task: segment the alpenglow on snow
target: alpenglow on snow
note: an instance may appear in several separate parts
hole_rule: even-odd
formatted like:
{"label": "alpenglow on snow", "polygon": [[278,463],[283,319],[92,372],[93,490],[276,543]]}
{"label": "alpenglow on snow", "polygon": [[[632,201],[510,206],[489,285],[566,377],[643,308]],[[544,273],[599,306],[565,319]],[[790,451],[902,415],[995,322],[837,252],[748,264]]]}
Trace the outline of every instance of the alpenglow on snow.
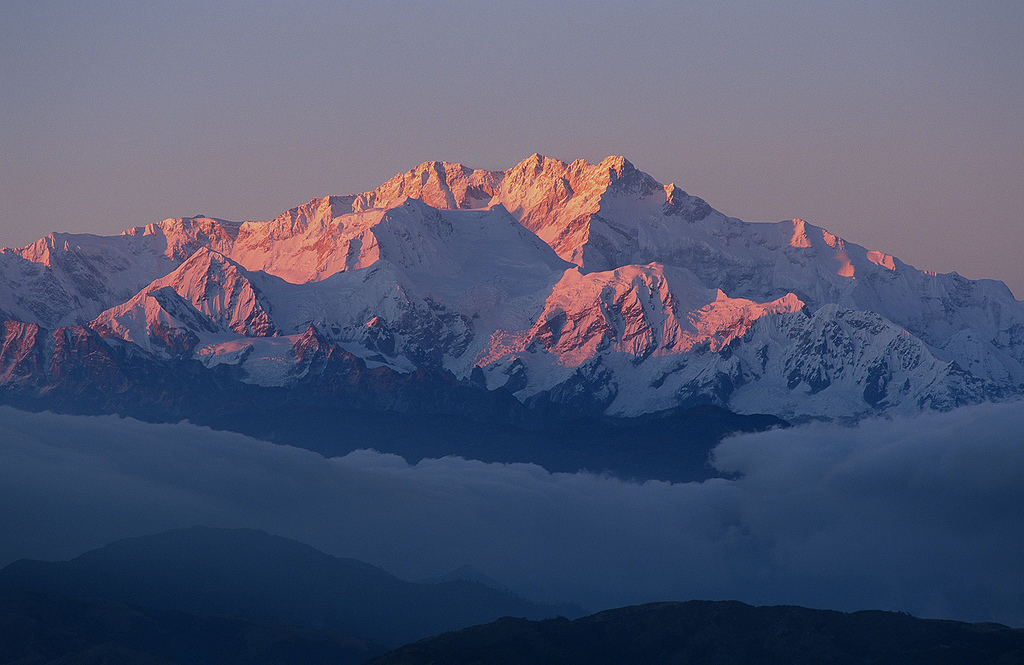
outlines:
{"label": "alpenglow on snow", "polygon": [[427,162],[367,193],[315,199],[266,222],[233,222],[205,217],[169,219],[110,237],[54,233],[26,247],[0,251],[0,317],[4,338],[0,364],[0,394],[7,403],[61,392],[56,388],[73,380],[79,392],[131,385],[139,373],[218,371],[216,383],[292,387],[323,378],[326,371],[398,376],[429,369],[467,388],[506,391],[526,405],[541,401],[567,405],[584,413],[631,416],[710,402],[743,413],[772,413],[785,418],[847,417],[941,409],[1024,394],[1024,307],[1001,282],[919,271],[890,255],[858,246],[802,220],[750,224],[724,215],[674,185],[662,185],[621,157],[567,163],[535,155],[506,171],[474,170],[458,164]]}

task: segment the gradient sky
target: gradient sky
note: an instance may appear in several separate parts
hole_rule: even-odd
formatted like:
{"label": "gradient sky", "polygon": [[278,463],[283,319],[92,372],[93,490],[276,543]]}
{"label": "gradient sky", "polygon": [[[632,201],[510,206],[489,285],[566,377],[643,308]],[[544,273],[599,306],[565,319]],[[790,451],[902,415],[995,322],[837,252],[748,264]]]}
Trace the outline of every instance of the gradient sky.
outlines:
{"label": "gradient sky", "polygon": [[663,183],[673,182],[727,214],[752,222],[800,217],[862,245],[890,253],[921,269],[1003,280],[1024,299],[1024,67],[1024,4],[1017,0],[826,3],[785,0],[770,2],[519,2],[511,3],[435,2],[225,2],[133,3],[0,2],[0,246],[22,246],[53,230],[109,234],[169,217],[203,214],[239,221],[269,219],[316,196],[366,191],[428,159],[446,160],[486,169],[506,169],[535,152],[564,160],[622,155]]}

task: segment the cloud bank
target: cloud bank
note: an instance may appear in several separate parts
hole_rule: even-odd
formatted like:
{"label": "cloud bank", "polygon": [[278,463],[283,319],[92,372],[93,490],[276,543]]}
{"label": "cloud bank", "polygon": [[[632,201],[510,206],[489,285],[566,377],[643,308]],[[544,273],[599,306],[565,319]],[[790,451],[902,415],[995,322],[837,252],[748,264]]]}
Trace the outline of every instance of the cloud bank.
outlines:
{"label": "cloud bank", "polygon": [[1024,404],[985,405],[902,420],[865,422],[854,429],[822,424],[732,438],[715,448],[716,467],[737,477],[696,483],[632,482],[586,473],[552,473],[531,464],[489,464],[458,458],[424,460],[412,466],[399,457],[363,449],[338,459],[186,424],[153,425],[127,419],[33,414],[0,407],[0,566],[21,557],[65,559],[120,538],[198,524],[258,528],[308,543],[331,554],[361,559],[413,581],[439,575],[468,563],[526,596],[539,600],[574,601],[591,610],[655,600],[736,599],[757,604],[794,604],[844,610],[871,608],[902,610],[921,616],[1024,623]]}

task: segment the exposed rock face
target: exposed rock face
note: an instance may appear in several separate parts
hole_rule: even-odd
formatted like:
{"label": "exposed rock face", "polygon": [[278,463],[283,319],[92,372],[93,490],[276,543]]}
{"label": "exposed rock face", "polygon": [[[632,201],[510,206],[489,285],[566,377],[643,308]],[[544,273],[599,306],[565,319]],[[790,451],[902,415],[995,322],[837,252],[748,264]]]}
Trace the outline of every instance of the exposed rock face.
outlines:
{"label": "exposed rock face", "polygon": [[[242,385],[294,388],[303,384],[365,386],[364,377],[429,376],[476,390],[504,389],[526,404],[574,404],[584,411],[627,416],[694,404],[714,404],[745,412],[770,412],[789,418],[908,413],[1024,394],[1024,308],[1001,283],[921,272],[882,252],[867,250],[801,220],[756,225],[729,218],[672,184],[663,186],[621,157],[567,163],[535,155],[506,171],[474,170],[458,164],[427,162],[365,194],[318,198],[266,222],[235,223],[206,217],[170,219],[109,238],[54,233],[30,246],[0,253],[0,312],[6,319],[1,363],[3,386],[53,392],[56,380],[128,386],[115,369],[148,358],[153,368],[185,363]],[[397,404],[428,403],[408,395]]]}
{"label": "exposed rock face", "polygon": [[0,324],[0,332],[3,336],[0,351],[0,382],[6,385],[25,386],[38,386],[45,375],[47,355],[42,330],[38,324],[13,321],[5,321]]}

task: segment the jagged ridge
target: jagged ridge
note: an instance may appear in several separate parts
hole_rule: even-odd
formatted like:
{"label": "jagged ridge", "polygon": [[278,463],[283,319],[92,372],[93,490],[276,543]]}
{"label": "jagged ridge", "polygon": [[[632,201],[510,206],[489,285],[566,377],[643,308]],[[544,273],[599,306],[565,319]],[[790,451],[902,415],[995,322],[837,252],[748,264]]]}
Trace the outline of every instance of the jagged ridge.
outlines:
{"label": "jagged ridge", "polygon": [[[535,155],[506,171],[485,171],[430,161],[363,194],[315,199],[268,222],[233,223],[206,217],[165,220],[112,238],[53,234],[28,247],[0,252],[0,313],[4,318],[54,329],[73,324],[154,357],[199,360],[205,368],[231,368],[235,379],[256,385],[293,387],[309,379],[301,348],[310,330],[368,365],[401,373],[429,367],[477,388],[504,388],[526,404],[565,403],[604,414],[631,415],[696,403],[715,403],[746,412],[767,411],[790,417],[850,416],[941,408],[1024,393],[1024,308],[1001,283],[920,272],[891,256],[855,245],[801,220],[756,225],[729,218],[674,185],[663,186],[621,157],[566,163]],[[43,385],[31,357],[15,351],[28,343],[12,341],[4,347],[4,382]],[[8,327],[10,340],[22,339],[31,331]]]}

